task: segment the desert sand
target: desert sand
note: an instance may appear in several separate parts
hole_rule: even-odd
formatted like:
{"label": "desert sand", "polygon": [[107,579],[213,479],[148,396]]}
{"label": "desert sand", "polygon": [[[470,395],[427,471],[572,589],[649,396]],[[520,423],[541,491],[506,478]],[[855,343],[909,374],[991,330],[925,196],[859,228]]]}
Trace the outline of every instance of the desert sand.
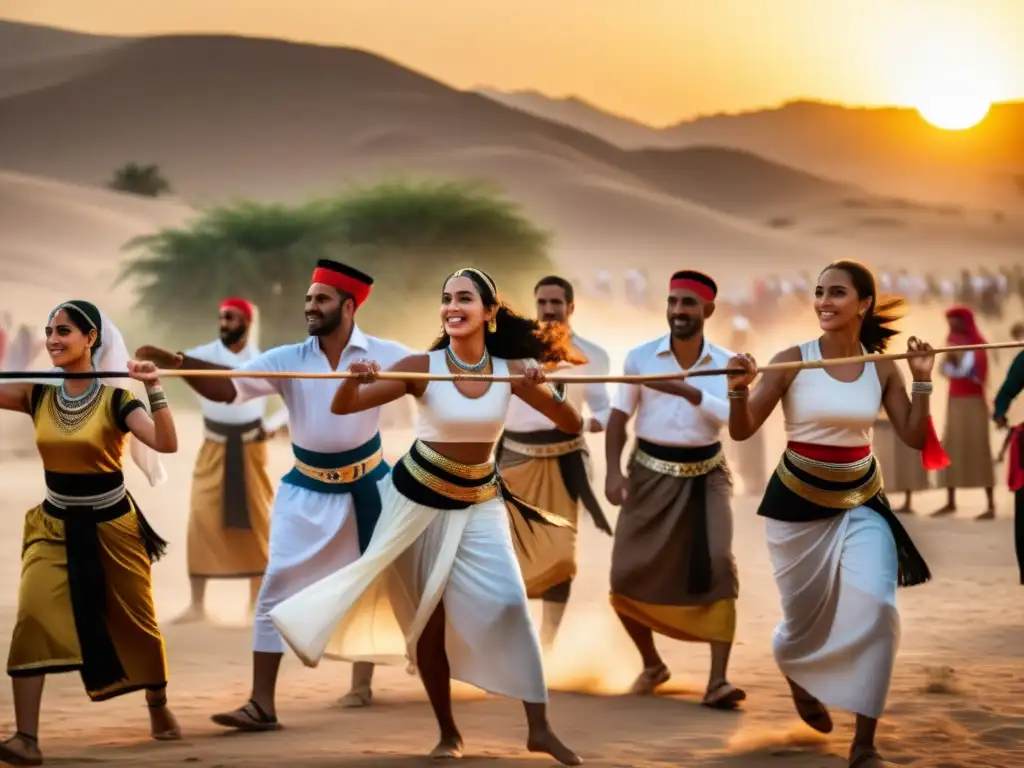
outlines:
{"label": "desert sand", "polygon": [[[918,204],[885,187],[860,190],[813,165],[787,168],[732,147],[630,152],[584,133],[449,87],[365,51],[216,36],[178,36],[145,40],[94,38],[0,24],[0,309],[38,328],[55,302],[73,296],[94,300],[117,319],[131,347],[151,340],[144,316],[132,312],[132,285],[111,286],[127,239],[187,221],[205,204],[238,195],[288,201],[393,174],[484,178],[497,182],[556,234],[552,256],[567,276],[591,278],[597,269],[645,268],[656,298],[668,273],[683,266],[710,269],[726,289],[743,288],[756,276],[817,269],[835,258],[853,256],[878,266],[953,276],[969,261],[991,267],[1018,260],[1023,225],[1011,210],[998,222],[984,209]],[[154,568],[154,585],[172,667],[171,700],[187,736],[180,744],[156,744],[147,739],[147,715],[141,696],[91,706],[75,676],[52,677],[44,698],[42,744],[51,765],[245,766],[418,765],[435,740],[434,722],[418,681],[397,668],[378,671],[375,704],[370,710],[338,710],[334,701],[347,690],[349,666],[329,661],[312,671],[288,657],[278,692],[284,730],[275,734],[224,735],[208,715],[241,704],[248,695],[250,643],[244,583],[213,584],[209,597],[216,624],[167,625],[186,604],[185,537],[191,468],[202,434],[192,399],[174,399],[181,438],[180,452],[165,459],[171,482],[151,489],[134,466],[127,470],[131,489],[172,548]],[[741,577],[740,624],[731,677],[750,694],[741,713],[717,713],[697,706],[707,672],[706,648],[667,641],[659,643],[676,677],[657,698],[638,699],[624,694],[640,663],[607,604],[610,540],[583,522],[580,544],[580,574],[558,644],[547,662],[555,727],[590,765],[643,768],[685,765],[843,767],[853,718],[838,714],[835,734],[821,738],[798,722],[770,654],[770,636],[779,611],[754,498],[737,494],[735,550]],[[890,760],[919,768],[990,768],[1024,764],[1024,634],[1012,544],[1011,497],[1000,487],[997,521],[972,522],[983,502],[981,492],[962,494],[956,518],[907,521],[936,576],[932,583],[900,592],[904,639],[879,747]],[[25,418],[5,413],[0,416],[0,486],[6,490],[0,525],[0,644],[7,643],[16,608],[21,515],[44,491],[38,458],[10,456],[11,446],[31,449],[31,431]],[[470,765],[547,765],[523,750],[525,728],[520,705],[459,687],[457,709]],[[629,347],[665,331],[662,314],[625,305],[619,285],[611,299],[580,297],[577,330],[607,347],[617,369]],[[181,199],[148,201],[99,188],[116,166],[132,161],[161,163]],[[815,334],[810,315],[755,329],[757,358]],[[940,307],[915,308],[903,328],[938,343],[945,334]],[[992,341],[1006,338],[1006,327],[1024,313],[1014,298],[1002,323],[982,326]],[[286,442],[272,446],[272,475],[283,475],[291,456]],[[14,728],[10,690],[0,685],[0,729]],[[392,459],[407,447],[410,433],[387,431],[384,440]],[[590,435],[598,486],[604,476],[602,439]],[[924,513],[941,505],[945,496],[934,489],[915,498]],[[777,414],[769,423],[769,461],[782,442]],[[729,325],[715,317],[708,332],[723,341]],[[936,420],[941,431],[945,391],[938,383]],[[992,374],[1001,376],[1010,356],[1004,353]]]}

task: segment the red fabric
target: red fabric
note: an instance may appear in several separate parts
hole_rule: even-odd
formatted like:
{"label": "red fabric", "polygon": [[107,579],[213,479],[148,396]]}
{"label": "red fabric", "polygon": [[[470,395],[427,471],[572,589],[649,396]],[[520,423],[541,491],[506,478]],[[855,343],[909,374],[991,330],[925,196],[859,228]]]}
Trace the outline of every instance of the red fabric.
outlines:
{"label": "red fabric", "polygon": [[864,459],[871,453],[870,445],[858,446],[837,446],[814,444],[791,441],[786,444],[788,449],[801,456],[810,460],[836,464],[852,463]]}
{"label": "red fabric", "polygon": [[242,298],[232,297],[221,301],[220,310],[233,309],[239,312],[245,317],[247,321],[251,322],[253,315],[253,307],[250,302]]}
{"label": "red fabric", "polygon": [[923,468],[928,471],[939,470],[943,469],[949,466],[951,462],[949,457],[943,447],[935,429],[932,418],[929,416],[927,428],[926,442],[921,452],[921,460]]}
{"label": "red fabric", "polygon": [[1024,443],[1024,424],[1013,427],[1008,454],[1008,470],[1007,481],[1010,490],[1015,492],[1024,487],[1024,463],[1022,463],[1022,443]]}
{"label": "red fabric", "polygon": [[715,295],[711,288],[707,285],[698,281],[690,279],[677,279],[670,282],[670,290],[682,289],[693,293],[705,301],[710,302],[714,301]]}
{"label": "red fabric", "polygon": [[357,308],[365,302],[371,293],[372,286],[352,277],[333,270],[318,266],[313,273],[311,282],[324,284],[349,294],[354,298]]}
{"label": "red fabric", "polygon": [[[966,379],[950,379],[949,397],[984,396],[987,382],[988,368],[987,353],[983,350],[974,350],[974,365],[971,377]],[[951,331],[947,337],[947,343],[952,346],[986,344],[986,340],[979,331],[973,311],[969,307],[955,306],[947,310],[946,318],[959,318],[964,329],[956,333]]]}

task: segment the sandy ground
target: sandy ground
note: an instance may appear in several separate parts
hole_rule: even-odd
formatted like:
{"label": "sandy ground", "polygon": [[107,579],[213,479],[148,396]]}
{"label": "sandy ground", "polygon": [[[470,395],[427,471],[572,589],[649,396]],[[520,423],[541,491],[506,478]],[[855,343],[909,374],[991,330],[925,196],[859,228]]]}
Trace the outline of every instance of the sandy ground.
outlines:
{"label": "sandy ground", "polygon": [[[185,626],[165,624],[188,603],[184,548],[191,464],[200,440],[199,415],[180,411],[181,452],[166,459],[171,482],[153,490],[133,467],[129,471],[131,486],[154,526],[171,542],[170,553],[154,570],[156,601],[165,629],[172,676],[170,698],[187,736],[182,743],[160,744],[148,740],[148,717],[140,694],[98,705],[90,705],[75,674],[51,678],[44,697],[42,741],[50,765],[98,764],[224,767],[362,765],[378,768],[422,764],[436,737],[432,716],[418,680],[397,667],[378,670],[375,705],[369,710],[341,710],[334,703],[348,688],[349,665],[329,662],[309,671],[291,656],[286,659],[279,689],[279,713],[286,729],[272,734],[226,734],[209,721],[210,714],[240,705],[248,696],[250,655],[243,583],[213,584],[209,597],[217,623]],[[552,722],[589,765],[651,767],[680,765],[821,767],[842,766],[853,719],[840,713],[832,739],[819,737],[797,721],[770,653],[770,638],[779,610],[754,499],[736,498],[736,553],[741,575],[738,638],[731,677],[750,694],[742,713],[710,712],[697,705],[708,673],[705,648],[666,640],[659,643],[675,675],[664,695],[640,700],[623,694],[640,662],[606,603],[611,541],[584,523],[581,538],[581,569],[559,641],[548,663]],[[933,768],[1024,766],[1024,633],[1012,546],[1011,498],[1001,490],[998,520],[979,524],[968,519],[981,508],[981,495],[966,494],[957,519],[913,519],[907,523],[936,574],[933,583],[900,592],[904,634],[887,717],[879,733],[885,756],[899,764]],[[456,713],[467,741],[467,765],[546,765],[551,761],[524,752],[525,724],[520,705],[460,686]],[[7,459],[0,466],[6,513],[0,519],[5,555],[0,562],[0,626],[6,643],[16,608],[21,513],[40,498],[43,488],[39,461]],[[272,474],[279,477],[288,465],[288,444],[273,444]],[[0,729],[14,729],[10,693],[0,690]],[[408,433],[388,433],[384,441],[393,455],[408,446]],[[940,492],[930,491],[921,502],[925,510],[941,504]],[[600,439],[593,439],[598,477],[603,477]]]}

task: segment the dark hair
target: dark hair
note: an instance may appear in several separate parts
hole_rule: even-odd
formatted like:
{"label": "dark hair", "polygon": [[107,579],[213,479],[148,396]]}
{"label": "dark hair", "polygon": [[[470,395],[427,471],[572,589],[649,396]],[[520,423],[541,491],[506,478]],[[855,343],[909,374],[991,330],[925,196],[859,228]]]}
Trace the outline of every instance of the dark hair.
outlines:
{"label": "dark hair", "polygon": [[881,353],[885,351],[891,338],[897,335],[900,331],[889,326],[902,318],[906,300],[898,296],[888,296],[879,302],[875,279],[871,271],[861,263],[851,260],[840,260],[826,266],[819,275],[831,269],[841,270],[848,275],[860,300],[871,298],[871,303],[863,319],[859,336],[861,344],[871,353]]}
{"label": "dark hair", "polygon": [[94,359],[102,345],[102,315],[97,307],[90,302],[82,300],[73,300],[62,303],[51,312],[50,321],[61,310],[65,311],[71,324],[87,336],[90,331],[96,330],[97,337],[90,351]]}
{"label": "dark hair", "polygon": [[[452,277],[467,277],[473,282],[486,309],[497,307],[494,332],[485,329],[485,347],[492,356],[509,360],[534,359],[541,363],[552,364],[562,362],[581,364],[587,361],[573,349],[569,327],[559,323],[544,324],[518,314],[499,299],[492,279],[480,270],[469,268],[456,271],[445,280],[445,286]],[[451,341],[448,335],[444,329],[429,349],[436,350],[448,347]]]}
{"label": "dark hair", "polygon": [[562,288],[565,296],[566,303],[570,304],[574,302],[574,290],[572,284],[567,280],[559,276],[549,275],[538,281],[534,288],[534,294],[540,288],[546,286],[553,286]]}

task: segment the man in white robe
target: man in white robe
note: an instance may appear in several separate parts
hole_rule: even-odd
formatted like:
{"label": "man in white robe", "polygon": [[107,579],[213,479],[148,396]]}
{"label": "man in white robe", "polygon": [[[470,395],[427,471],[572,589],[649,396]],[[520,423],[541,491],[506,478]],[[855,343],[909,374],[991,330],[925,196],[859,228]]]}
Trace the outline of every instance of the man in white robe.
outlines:
{"label": "man in white robe", "polygon": [[[201,378],[185,378],[191,387],[208,400],[235,404],[276,394],[285,400],[296,465],[283,479],[273,505],[270,533],[269,559],[256,606],[253,637],[253,683],[251,700],[238,709],[212,716],[216,724],[242,731],[277,730],[275,688],[285,643],[269,618],[269,611],[282,600],[356,560],[368,544],[381,509],[379,485],[390,469],[383,460],[379,432],[380,408],[338,417],[329,407],[340,382],[329,379],[265,378]],[[373,278],[336,262],[321,259],[313,274],[305,303],[309,340],[275,348],[240,366],[238,370],[270,373],[344,371],[357,359],[373,359],[385,369],[415,352],[399,343],[367,336],[354,321],[357,308],[369,297]],[[368,706],[371,701],[372,664],[354,664],[352,689],[342,702],[347,706]],[[137,354],[162,366],[190,369],[223,367],[146,347]]]}

